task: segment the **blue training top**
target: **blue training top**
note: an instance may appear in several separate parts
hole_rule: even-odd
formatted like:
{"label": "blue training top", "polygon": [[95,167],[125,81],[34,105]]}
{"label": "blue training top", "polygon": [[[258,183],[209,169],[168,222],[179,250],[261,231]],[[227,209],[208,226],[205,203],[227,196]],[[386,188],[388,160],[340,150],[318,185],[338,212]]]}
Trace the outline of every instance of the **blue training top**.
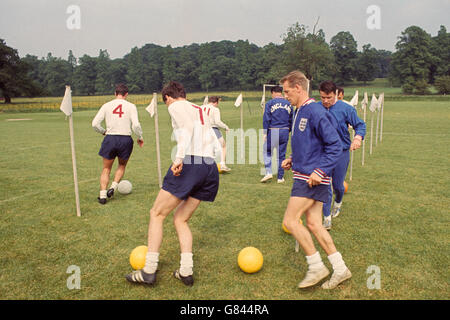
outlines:
{"label": "blue training top", "polygon": [[319,104],[312,99],[310,99],[298,109],[294,111],[294,121],[291,132],[292,134],[291,140],[292,156],[292,170],[303,174],[310,175],[313,171],[322,178],[330,175],[342,153],[342,147],[341,140],[333,124],[333,117]]}
{"label": "blue training top", "polygon": [[289,101],[283,98],[274,98],[266,103],[263,118],[263,129],[276,128],[291,128],[292,122],[293,108],[290,104]]}
{"label": "blue training top", "polygon": [[[364,139],[366,132],[366,125],[363,120],[358,117],[357,113],[355,108],[341,100],[339,100],[329,108],[323,108],[329,111],[334,117],[337,123],[336,129],[341,139],[344,151],[349,149],[351,144],[350,134],[348,128],[349,123],[353,127],[355,131],[355,135],[360,135]],[[323,106],[322,102],[318,102],[322,105]]]}

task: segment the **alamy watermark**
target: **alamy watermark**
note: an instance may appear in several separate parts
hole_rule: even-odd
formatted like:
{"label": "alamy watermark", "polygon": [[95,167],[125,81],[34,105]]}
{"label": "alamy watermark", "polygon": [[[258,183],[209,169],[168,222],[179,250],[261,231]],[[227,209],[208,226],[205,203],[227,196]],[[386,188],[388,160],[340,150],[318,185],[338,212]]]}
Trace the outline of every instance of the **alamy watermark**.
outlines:
{"label": "alamy watermark", "polygon": [[67,268],[66,273],[68,274],[72,274],[67,278],[66,285],[69,290],[77,289],[81,289],[81,268],[75,265],[71,265]]}
{"label": "alamy watermark", "polygon": [[367,7],[366,12],[369,16],[366,21],[366,25],[369,30],[380,30],[381,28],[381,10],[379,6],[375,5],[371,5]]}
{"label": "alamy watermark", "polygon": [[79,6],[77,5],[71,5],[67,7],[66,12],[69,16],[66,21],[66,27],[70,30],[77,30],[81,29],[81,10]]}
{"label": "alamy watermark", "polygon": [[366,273],[371,275],[367,278],[366,286],[367,284],[367,288],[371,290],[376,289],[381,289],[381,271],[380,267],[375,265],[372,265],[367,268]]}

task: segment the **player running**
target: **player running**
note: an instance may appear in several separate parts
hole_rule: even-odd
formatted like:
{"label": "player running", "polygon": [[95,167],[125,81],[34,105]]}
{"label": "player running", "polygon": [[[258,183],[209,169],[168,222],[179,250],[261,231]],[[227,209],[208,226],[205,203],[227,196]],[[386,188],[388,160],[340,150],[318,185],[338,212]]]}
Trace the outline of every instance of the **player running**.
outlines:
{"label": "player running", "polygon": [[[290,198],[284,216],[283,223],[299,243],[305,253],[308,266],[308,270],[305,277],[299,284],[299,289],[314,286],[329,275],[329,271],[322,261],[321,257],[315,246],[309,230],[310,230],[326,253],[334,271],[330,279],[322,284],[323,289],[332,289],[342,282],[350,278],[351,274],[340,254],[337,250],[331,237],[322,224],[322,205],[327,201],[330,182],[330,175],[342,152],[342,146],[335,128],[332,124],[332,116],[320,105],[310,98],[307,91],[308,81],[303,73],[299,71],[293,71],[281,79],[285,96],[295,108],[291,135],[292,156],[282,162],[282,166],[286,171],[292,168],[294,181]],[[303,214],[305,214],[307,228],[298,222]]]}
{"label": "player running", "polygon": [[[322,101],[319,103],[335,118],[337,131],[341,140],[343,151],[336,165],[331,174],[332,180],[332,189],[329,187],[329,196],[328,201],[323,205],[324,227],[330,231],[332,224],[332,218],[336,218],[340,214],[342,202],[345,190],[344,182],[347,172],[350,156],[349,150],[355,150],[361,147],[361,143],[364,138],[366,131],[366,126],[363,120],[358,117],[355,108],[337,97],[335,93],[340,91],[332,81],[324,81],[319,86],[319,91]],[[355,130],[355,135],[352,142],[350,138],[349,125]],[[335,198],[332,210],[331,209],[332,200],[334,191]],[[341,89],[342,94],[343,99],[343,89]]]}
{"label": "player running", "polygon": [[202,106],[204,112],[209,118],[211,126],[221,146],[220,161],[220,167],[221,171],[228,172],[232,170],[226,166],[226,142],[224,138],[221,133],[219,128],[224,128],[228,133],[229,128],[221,119],[220,109],[218,107],[220,101],[220,97],[216,96],[212,96],[208,98],[208,104]]}
{"label": "player running", "polygon": [[[108,198],[112,197],[117,189],[118,185],[124,174],[129,159],[133,149],[133,139],[131,138],[132,130],[138,136],[137,143],[141,148],[144,144],[142,129],[140,125],[136,106],[126,100],[128,93],[128,87],[123,84],[118,84],[115,89],[115,99],[103,105],[94,118],[92,122],[92,126],[94,130],[105,136],[98,154],[103,157],[103,169],[100,178],[100,195],[97,200],[101,204],[106,204]],[[111,187],[107,190],[109,182],[111,169],[116,157],[118,158],[118,164]],[[101,126],[103,119],[106,124],[106,129]]]}

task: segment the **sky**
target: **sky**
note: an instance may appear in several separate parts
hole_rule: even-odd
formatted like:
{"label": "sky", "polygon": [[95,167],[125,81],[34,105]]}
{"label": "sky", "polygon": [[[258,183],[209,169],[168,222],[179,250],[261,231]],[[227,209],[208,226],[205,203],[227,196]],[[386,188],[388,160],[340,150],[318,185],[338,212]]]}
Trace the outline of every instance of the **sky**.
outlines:
{"label": "sky", "polygon": [[9,0],[0,0],[0,39],[4,39],[7,45],[18,50],[19,56],[23,57],[28,54],[44,58],[50,52],[57,57],[67,58],[70,49],[77,58],[83,55],[98,56],[100,49],[107,50],[111,58],[121,58],[134,48],[150,43],[165,46],[178,47],[191,44],[225,40],[246,40],[261,47],[270,43],[281,44],[289,27],[296,23],[306,25],[311,33],[317,22],[316,30],[323,29],[327,42],[340,31],[349,31],[357,41],[359,50],[366,44],[370,43],[374,48],[394,51],[398,36],[409,26],[416,24],[434,37],[442,24],[450,31],[450,0],[273,0]]}

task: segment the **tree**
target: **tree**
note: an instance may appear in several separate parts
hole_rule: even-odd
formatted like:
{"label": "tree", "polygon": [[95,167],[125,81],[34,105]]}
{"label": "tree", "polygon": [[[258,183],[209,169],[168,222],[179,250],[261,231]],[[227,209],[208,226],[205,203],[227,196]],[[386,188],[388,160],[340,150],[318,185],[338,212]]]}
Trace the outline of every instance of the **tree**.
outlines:
{"label": "tree", "polygon": [[372,48],[370,44],[363,45],[363,51],[357,55],[355,62],[354,74],[357,80],[365,83],[368,81],[373,81],[376,77],[380,70],[378,62],[378,56],[376,48]]}
{"label": "tree", "polygon": [[333,65],[334,59],[329,47],[325,40],[325,36],[322,30],[320,30],[316,33],[308,33],[306,26],[296,23],[288,28],[287,32],[283,38],[284,43],[282,59],[285,66],[283,73],[297,69],[303,71],[307,78],[311,80],[313,86],[317,85],[317,83],[324,80],[330,76],[330,70],[333,70]]}
{"label": "tree", "polygon": [[336,68],[336,72],[335,81],[338,83],[343,85],[347,81],[351,81],[353,77],[355,72],[354,68],[357,55],[357,43],[353,37],[350,32],[340,32],[332,37],[330,42],[330,46],[334,56],[335,60]]}
{"label": "tree", "polygon": [[71,67],[68,61],[64,60],[60,58],[53,57],[51,53],[48,53],[47,57],[45,60],[44,76],[45,75],[44,81],[45,87],[50,96],[60,96],[64,95],[65,89],[65,85],[69,85],[72,80],[72,76]]}
{"label": "tree", "polygon": [[96,71],[95,90],[96,94],[104,95],[107,94],[111,94],[114,90],[114,85],[111,80],[111,61],[108,51],[100,49],[99,54],[96,60]]}
{"label": "tree", "polygon": [[89,56],[85,54],[78,60],[79,64],[75,70],[74,79],[74,86],[76,94],[85,95],[95,95],[95,86],[97,75],[97,70],[96,66],[97,62],[97,59]]}
{"label": "tree", "polygon": [[7,46],[4,40],[0,38],[0,93],[4,98],[4,103],[11,103],[11,98],[23,94],[31,94],[37,90],[36,87],[28,75],[29,65],[20,59],[17,50]]}
{"label": "tree", "polygon": [[422,80],[429,83],[433,80],[433,68],[437,63],[437,58],[433,56],[432,52],[433,42],[431,36],[419,27],[415,26],[411,26],[403,31],[396,45],[396,51],[392,56],[390,74],[390,78],[393,83],[402,85],[407,85],[407,91],[410,91],[410,86],[415,87],[417,83],[423,83]]}

